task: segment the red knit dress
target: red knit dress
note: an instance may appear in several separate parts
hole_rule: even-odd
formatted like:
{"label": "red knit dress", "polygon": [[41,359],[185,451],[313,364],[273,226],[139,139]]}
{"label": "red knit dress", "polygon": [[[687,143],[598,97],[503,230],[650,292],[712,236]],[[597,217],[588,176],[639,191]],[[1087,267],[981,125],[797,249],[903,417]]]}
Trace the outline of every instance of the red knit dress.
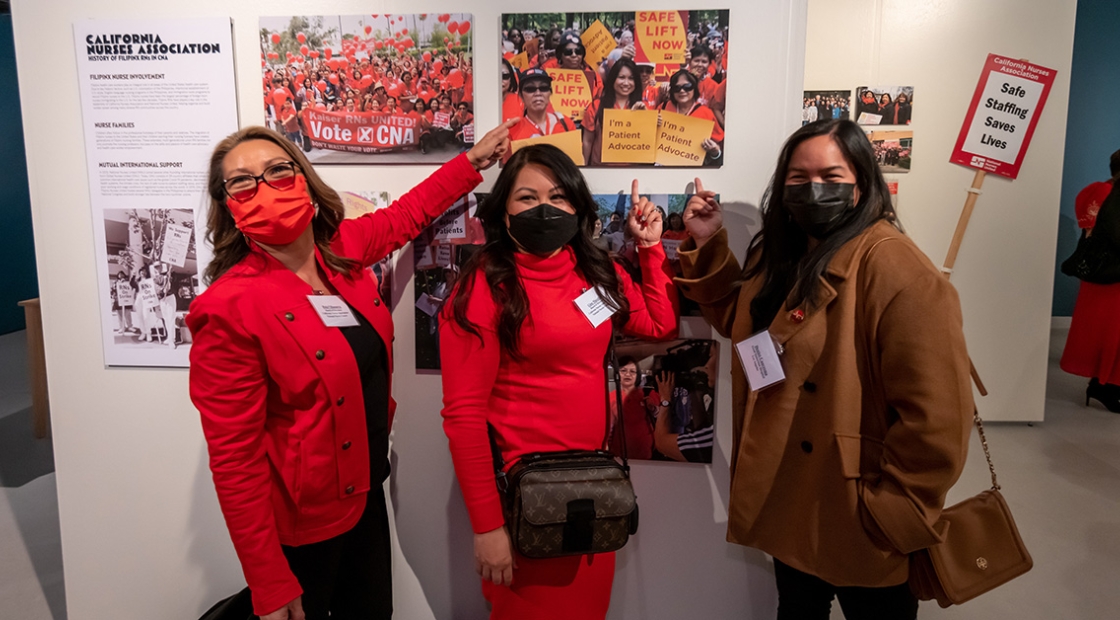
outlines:
{"label": "red knit dress", "polygon": [[[516,360],[501,348],[496,331],[499,310],[481,273],[476,273],[467,312],[482,338],[466,333],[446,312],[439,322],[444,399],[443,418],[455,469],[475,534],[489,532],[505,524],[495,480],[486,423],[493,425],[506,464],[530,452],[578,449],[591,450],[603,447],[607,427],[606,390],[603,361],[610,337],[610,320],[594,328],[573,302],[588,286],[577,270],[574,252],[568,246],[548,259],[521,253],[515,255],[516,265],[529,301],[529,316],[522,326],[520,344],[522,359]],[[560,620],[604,618],[608,609],[614,570],[613,553],[541,560],[517,557],[511,587],[483,583],[483,593],[492,605],[491,619]],[[639,251],[643,283],[636,286],[621,269],[617,269],[631,311],[625,332],[648,338],[669,339],[677,335],[678,315],[669,266],[660,244]]]}

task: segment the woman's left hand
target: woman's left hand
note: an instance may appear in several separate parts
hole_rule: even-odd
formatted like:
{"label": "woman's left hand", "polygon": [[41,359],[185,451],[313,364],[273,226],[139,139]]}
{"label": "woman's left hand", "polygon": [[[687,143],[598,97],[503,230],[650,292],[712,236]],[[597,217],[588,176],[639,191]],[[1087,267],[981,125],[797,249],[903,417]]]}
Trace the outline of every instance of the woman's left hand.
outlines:
{"label": "woman's left hand", "polygon": [[647,108],[644,102],[642,101],[637,101],[631,108],[631,110],[646,110]]}
{"label": "woman's left hand", "polygon": [[711,152],[719,151],[720,149],[719,144],[710,138],[703,140],[702,146],[706,151]]}
{"label": "woman's left hand", "polygon": [[632,207],[628,215],[627,224],[629,231],[640,247],[647,248],[660,243],[663,222],[661,213],[657,210],[656,205],[646,198],[639,195],[639,183],[636,178],[632,183]]}
{"label": "woman's left hand", "polygon": [[483,136],[467,153],[467,157],[473,167],[479,171],[487,169],[502,159],[510,149],[510,142],[509,135],[510,129],[520,122],[520,116],[506,121]]}

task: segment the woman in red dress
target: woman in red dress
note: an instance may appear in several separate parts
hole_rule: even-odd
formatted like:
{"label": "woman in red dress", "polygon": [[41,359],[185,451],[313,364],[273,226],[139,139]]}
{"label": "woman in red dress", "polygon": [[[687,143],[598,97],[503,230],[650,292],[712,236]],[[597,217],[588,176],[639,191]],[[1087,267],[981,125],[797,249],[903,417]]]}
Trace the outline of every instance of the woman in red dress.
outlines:
{"label": "woman in red dress", "polygon": [[[1081,281],[1080,287],[1065,348],[1060,363],[1061,368],[1068,373],[1090,378],[1086,393],[1086,407],[1092,398],[1097,400],[1110,411],[1120,414],[1120,284],[1097,284]],[[1075,204],[1079,225],[1087,235],[1106,235],[1111,242],[1115,255],[1120,255],[1120,194],[1116,181],[1120,176],[1120,150],[1112,156],[1111,171],[1114,177],[1109,182],[1095,183],[1082,190],[1077,197]]]}
{"label": "woman in red dress", "polygon": [[[638,286],[590,239],[598,209],[578,168],[565,153],[548,144],[521,148],[505,165],[489,197],[478,209],[488,242],[466,265],[439,323],[444,396],[444,427],[473,530],[476,569],[483,581],[483,593],[492,605],[491,619],[604,619],[609,605],[615,561],[613,553],[544,559],[514,557],[495,480],[488,427],[505,463],[510,464],[529,452],[602,449],[607,431],[606,383],[603,363],[613,326],[631,334],[660,340],[676,337],[678,316],[668,263],[659,241],[662,223],[653,203],[639,198],[636,180],[627,226],[638,243],[643,282]],[[594,288],[613,316],[594,324],[573,301]]]}

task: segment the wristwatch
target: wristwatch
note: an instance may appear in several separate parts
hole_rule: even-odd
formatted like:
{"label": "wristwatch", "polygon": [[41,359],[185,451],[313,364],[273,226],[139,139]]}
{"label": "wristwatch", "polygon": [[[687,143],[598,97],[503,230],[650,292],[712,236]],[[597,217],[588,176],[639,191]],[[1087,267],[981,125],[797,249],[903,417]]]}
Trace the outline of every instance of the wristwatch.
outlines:
{"label": "wristwatch", "polygon": [[662,399],[660,403],[661,408],[662,407],[669,407],[670,403],[668,400]]}

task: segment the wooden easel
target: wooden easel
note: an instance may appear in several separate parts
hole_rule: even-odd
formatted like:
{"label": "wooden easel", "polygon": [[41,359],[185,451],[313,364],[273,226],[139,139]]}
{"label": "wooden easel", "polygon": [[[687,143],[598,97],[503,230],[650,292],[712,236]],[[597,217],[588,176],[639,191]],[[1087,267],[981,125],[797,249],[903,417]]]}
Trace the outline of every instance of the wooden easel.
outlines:
{"label": "wooden easel", "polygon": [[[987,173],[983,170],[977,170],[971,185],[957,225],[949,247],[945,261],[941,270],[947,279],[951,278],[956,259],[966,230]],[[981,396],[987,396],[988,393],[975,368],[970,358],[970,374]]]}

